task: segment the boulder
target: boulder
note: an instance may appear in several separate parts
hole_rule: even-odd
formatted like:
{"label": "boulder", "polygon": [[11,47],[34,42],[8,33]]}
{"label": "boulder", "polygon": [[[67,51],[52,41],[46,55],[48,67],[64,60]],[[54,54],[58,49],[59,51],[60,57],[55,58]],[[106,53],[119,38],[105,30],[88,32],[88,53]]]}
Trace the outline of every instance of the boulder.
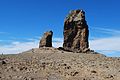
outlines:
{"label": "boulder", "polygon": [[52,31],[48,31],[47,33],[46,31],[40,41],[39,45],[39,49],[41,47],[52,47],[52,40],[53,32]]}
{"label": "boulder", "polygon": [[64,50],[76,52],[85,52],[89,50],[89,44],[88,40],[89,32],[87,23],[85,19],[85,12],[82,10],[72,10],[68,15],[65,20],[64,25],[64,33],[63,31],[64,35],[64,41],[63,46]]}

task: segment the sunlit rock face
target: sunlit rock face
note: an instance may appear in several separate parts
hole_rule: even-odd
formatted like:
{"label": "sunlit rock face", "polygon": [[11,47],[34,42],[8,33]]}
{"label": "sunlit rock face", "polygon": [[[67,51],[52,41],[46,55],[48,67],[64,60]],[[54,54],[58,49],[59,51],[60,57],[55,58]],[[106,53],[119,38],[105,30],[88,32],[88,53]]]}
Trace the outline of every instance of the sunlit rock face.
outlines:
{"label": "sunlit rock face", "polygon": [[68,15],[65,20],[64,25],[64,33],[63,31],[64,35],[64,41],[63,46],[64,50],[66,50],[76,52],[85,52],[89,50],[89,44],[88,40],[89,32],[87,23],[85,19],[85,12],[82,10],[72,10]]}
{"label": "sunlit rock face", "polygon": [[39,49],[41,47],[52,47],[52,40],[53,32],[52,31],[48,31],[47,33],[46,31],[40,41],[39,45]]}

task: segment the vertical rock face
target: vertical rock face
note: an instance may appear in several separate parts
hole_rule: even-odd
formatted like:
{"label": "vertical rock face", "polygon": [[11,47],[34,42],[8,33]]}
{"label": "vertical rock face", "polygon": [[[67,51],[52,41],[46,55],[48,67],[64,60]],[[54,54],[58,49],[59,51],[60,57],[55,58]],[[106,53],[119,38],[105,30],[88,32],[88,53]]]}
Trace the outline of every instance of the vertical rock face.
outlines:
{"label": "vertical rock face", "polygon": [[40,39],[39,48],[42,47],[52,47],[52,40],[53,32],[51,31],[47,31],[49,32],[45,32],[41,40]]}
{"label": "vertical rock face", "polygon": [[88,40],[89,32],[87,23],[85,19],[85,12],[82,10],[73,10],[73,12],[72,10],[66,18],[64,24],[64,41],[63,46],[64,50],[79,52],[86,52],[84,51],[88,50],[89,45]]}

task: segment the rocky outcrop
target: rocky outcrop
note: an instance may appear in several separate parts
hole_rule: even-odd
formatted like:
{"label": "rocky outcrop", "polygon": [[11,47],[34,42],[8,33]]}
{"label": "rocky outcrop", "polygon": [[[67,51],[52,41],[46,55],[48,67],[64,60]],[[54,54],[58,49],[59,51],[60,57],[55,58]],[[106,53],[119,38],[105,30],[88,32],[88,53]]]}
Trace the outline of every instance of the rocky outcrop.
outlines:
{"label": "rocky outcrop", "polygon": [[63,46],[64,50],[72,51],[77,52],[85,52],[89,50],[88,48],[89,46],[88,40],[89,32],[87,23],[85,19],[85,12],[82,10],[72,10],[66,18],[64,24],[64,41]]}
{"label": "rocky outcrop", "polygon": [[48,31],[47,33],[46,31],[41,39],[39,44],[39,48],[42,47],[52,47],[52,38],[53,32],[52,31]]}

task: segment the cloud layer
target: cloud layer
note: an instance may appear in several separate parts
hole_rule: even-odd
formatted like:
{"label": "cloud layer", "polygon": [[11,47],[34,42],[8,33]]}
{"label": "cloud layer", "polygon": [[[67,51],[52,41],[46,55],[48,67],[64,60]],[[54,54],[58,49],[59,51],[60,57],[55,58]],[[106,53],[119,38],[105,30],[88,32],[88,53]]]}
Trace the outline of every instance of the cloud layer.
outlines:
{"label": "cloud layer", "polygon": [[[90,47],[91,49],[105,54],[109,56],[119,56],[120,58],[120,53],[119,55],[120,49],[120,35],[119,37],[120,31],[107,29],[100,28],[97,30],[102,30],[103,33],[111,34],[111,37],[101,38],[96,38],[92,40],[90,40]],[[38,48],[39,40],[37,39],[29,39],[32,40],[27,42],[13,41],[9,44],[3,45],[4,46],[0,45],[0,54],[4,53],[5,54],[13,54],[20,53],[24,51],[28,50],[32,48]],[[53,47],[62,47],[63,43],[63,38],[53,38]],[[3,41],[1,40],[0,40],[1,42]]]}
{"label": "cloud layer", "polygon": [[34,48],[38,47],[38,41],[36,40],[37,41],[27,42],[17,42],[19,41],[15,42],[11,42],[11,44],[2,46],[0,46],[0,53],[3,54],[1,53],[6,54],[14,54],[22,52],[28,50],[32,48]]}
{"label": "cloud layer", "polygon": [[112,51],[112,50],[116,51],[120,51],[120,37],[108,37],[110,38],[105,38],[93,40],[90,41],[90,48],[96,50],[105,50]]}

